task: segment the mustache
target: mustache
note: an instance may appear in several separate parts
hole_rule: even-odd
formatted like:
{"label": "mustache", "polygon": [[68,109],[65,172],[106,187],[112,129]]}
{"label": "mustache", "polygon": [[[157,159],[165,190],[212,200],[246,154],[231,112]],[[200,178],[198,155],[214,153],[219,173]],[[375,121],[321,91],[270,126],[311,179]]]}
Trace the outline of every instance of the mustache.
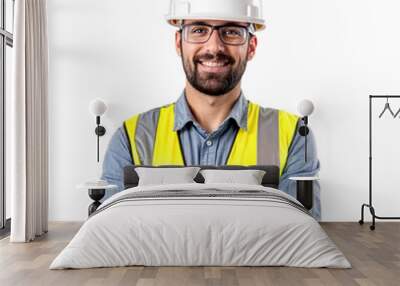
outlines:
{"label": "mustache", "polygon": [[227,62],[229,64],[233,64],[235,63],[235,59],[229,55],[226,54],[222,52],[219,52],[216,54],[207,53],[202,55],[198,55],[193,58],[193,62],[196,63],[200,63],[198,62],[210,60]]}

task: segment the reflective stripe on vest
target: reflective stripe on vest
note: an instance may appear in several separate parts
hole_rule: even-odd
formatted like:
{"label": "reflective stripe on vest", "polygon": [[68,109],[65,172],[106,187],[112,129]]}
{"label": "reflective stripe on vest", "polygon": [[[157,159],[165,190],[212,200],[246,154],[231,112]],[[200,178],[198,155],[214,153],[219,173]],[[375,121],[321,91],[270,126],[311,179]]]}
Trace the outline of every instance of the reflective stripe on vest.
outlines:
{"label": "reflective stripe on vest", "polygon": [[[277,165],[280,169],[281,175],[287,161],[288,152],[298,123],[299,117],[284,111],[268,108],[263,108],[256,104],[249,102],[247,110],[248,115],[247,120],[247,130],[241,128],[238,131],[227,160],[227,165]],[[175,118],[174,103],[160,108],[157,108],[133,117],[125,121],[125,127],[130,143],[132,157],[135,165],[184,165],[185,163],[177,131],[173,131]],[[154,146],[152,151],[148,146]]]}

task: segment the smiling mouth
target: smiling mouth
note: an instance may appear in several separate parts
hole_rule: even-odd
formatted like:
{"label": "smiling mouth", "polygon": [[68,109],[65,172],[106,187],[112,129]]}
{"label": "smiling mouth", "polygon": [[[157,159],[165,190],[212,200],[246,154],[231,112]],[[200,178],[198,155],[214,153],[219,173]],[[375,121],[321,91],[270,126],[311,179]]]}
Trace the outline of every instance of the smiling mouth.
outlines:
{"label": "smiling mouth", "polygon": [[205,66],[210,67],[220,67],[228,65],[228,61],[199,61],[199,63]]}
{"label": "smiling mouth", "polygon": [[230,64],[229,61],[216,61],[200,60],[198,62],[202,68],[203,69],[207,71],[218,72],[220,72],[226,70]]}

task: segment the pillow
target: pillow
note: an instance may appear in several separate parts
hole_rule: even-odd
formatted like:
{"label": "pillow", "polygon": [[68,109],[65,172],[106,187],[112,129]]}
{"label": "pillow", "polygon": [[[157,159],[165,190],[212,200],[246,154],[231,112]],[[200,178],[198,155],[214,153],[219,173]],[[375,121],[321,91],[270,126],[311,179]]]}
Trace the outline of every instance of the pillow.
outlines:
{"label": "pillow", "polygon": [[262,170],[225,170],[209,169],[204,170],[200,170],[200,174],[204,177],[205,183],[233,183],[244,184],[257,185],[261,185],[262,180],[266,172]]}
{"label": "pillow", "polygon": [[[221,165],[217,166],[213,165],[192,165],[188,166],[166,165],[159,166],[145,165],[128,165],[123,168],[123,175],[124,189],[131,188],[138,186],[139,177],[135,169],[139,167],[158,168],[171,168],[194,167],[199,167],[203,170],[211,169],[228,170],[262,170],[267,171],[263,178],[261,184],[266,187],[270,187],[278,189],[279,181],[279,167],[272,165],[252,165],[248,166],[230,165]],[[195,182],[200,183],[204,183],[204,178],[199,172],[194,179]]]}
{"label": "pillow", "polygon": [[201,168],[197,167],[193,167],[171,168],[156,168],[138,167],[134,169],[137,173],[139,178],[138,186],[151,185],[172,184],[195,183],[194,179]]}

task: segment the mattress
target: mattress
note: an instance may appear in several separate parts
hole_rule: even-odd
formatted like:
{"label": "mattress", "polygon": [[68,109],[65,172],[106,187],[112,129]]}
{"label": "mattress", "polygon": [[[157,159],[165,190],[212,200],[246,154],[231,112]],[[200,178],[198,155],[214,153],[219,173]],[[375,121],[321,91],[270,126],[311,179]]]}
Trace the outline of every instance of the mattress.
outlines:
{"label": "mattress", "polygon": [[316,221],[300,203],[290,196],[276,189],[255,185],[229,184],[206,184],[190,183],[186,184],[142,186],[127,189],[107,199],[86,221],[71,241],[52,262],[50,269],[113,267],[138,265],[151,266],[277,266],[351,268],[350,264],[343,254]]}

